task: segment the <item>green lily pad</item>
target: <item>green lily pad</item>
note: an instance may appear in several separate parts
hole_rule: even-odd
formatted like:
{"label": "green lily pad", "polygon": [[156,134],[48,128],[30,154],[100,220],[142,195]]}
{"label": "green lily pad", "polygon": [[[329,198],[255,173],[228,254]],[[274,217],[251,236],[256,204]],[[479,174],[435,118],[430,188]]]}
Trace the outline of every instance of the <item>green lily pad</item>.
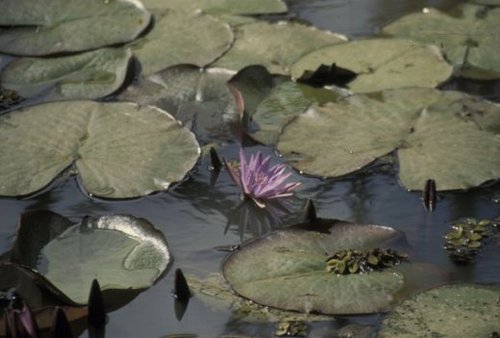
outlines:
{"label": "green lily pad", "polygon": [[419,43],[410,40],[392,39],[371,39],[369,40],[358,40],[332,46],[325,47],[311,52],[300,59],[291,67],[291,76],[299,79],[306,70],[313,71],[323,64],[330,64],[334,63],[338,66],[349,69],[358,74],[356,78],[347,85],[353,92],[367,92],[408,87],[434,87],[445,81],[452,73],[453,67],[448,64],[437,47]]}
{"label": "green lily pad", "polygon": [[[500,107],[488,101],[457,92],[443,92],[431,89],[402,89],[385,91],[371,95],[353,95],[337,102],[313,107],[287,125],[280,136],[277,148],[291,163],[295,168],[308,174],[329,177],[345,175],[364,167],[376,159],[396,150],[399,164],[399,178],[404,187],[411,190],[421,190],[427,179],[434,178],[438,190],[466,189],[500,177],[500,140],[497,134],[497,122],[500,117]],[[316,136],[311,138],[311,132]]]}
{"label": "green lily pad", "polygon": [[250,1],[232,0],[170,0],[166,1],[162,0],[143,0],[144,5],[148,8],[153,9],[166,9],[201,10],[204,12],[212,14],[232,14],[247,15],[270,14],[275,14],[287,12],[287,6],[282,0],[254,0]]}
{"label": "green lily pad", "polygon": [[200,141],[208,142],[215,137],[220,139],[224,134],[231,135],[227,123],[238,121],[242,114],[241,108],[236,96],[227,83],[233,73],[220,69],[201,69],[195,66],[182,65],[169,68],[148,77],[140,78],[136,84],[130,86],[119,96],[120,100],[136,102],[141,105],[153,105],[170,112],[185,125],[193,130]]}
{"label": "green lily pad", "polygon": [[235,35],[236,39],[231,49],[222,57],[214,63],[215,66],[235,70],[237,71],[247,66],[260,64],[265,66],[271,73],[288,74],[290,66],[303,55],[315,49],[328,45],[340,43],[346,41],[345,37],[296,23],[282,22],[272,24],[261,21],[235,27]]}
{"label": "green lily pad", "polygon": [[493,337],[493,332],[500,332],[500,307],[498,303],[500,296],[500,289],[475,285],[461,285],[447,285],[424,292],[411,299],[405,300],[392,311],[382,322],[378,337],[443,337]]}
{"label": "green lily pad", "polygon": [[52,100],[79,98],[98,98],[106,96],[114,92],[123,84],[132,54],[130,50],[107,48],[75,55],[52,58],[20,58],[8,64],[0,74],[0,84],[5,88],[17,91],[18,94],[24,97],[31,97],[43,92]]}
{"label": "green lily pad", "polygon": [[[125,0],[114,1],[92,0],[77,0],[69,2],[62,0],[3,0],[0,15],[0,26],[13,26],[12,28],[0,28],[0,52],[21,55],[44,55],[63,52],[83,51],[130,41],[136,38],[150,23],[151,16],[139,1]],[[77,33],[79,38],[74,38]]]}
{"label": "green lily pad", "polygon": [[[79,224],[68,226],[63,230],[60,225],[62,216],[55,214],[50,215],[38,213],[38,218],[28,217],[21,220],[21,231],[25,234],[16,241],[16,246],[32,249],[28,252],[23,251],[21,257],[14,251],[9,257],[13,263],[35,263],[28,266],[35,270],[51,282],[54,286],[75,303],[86,304],[93,279],[98,279],[102,290],[116,289],[133,290],[149,288],[166,270],[170,260],[170,255],[164,235],[145,220],[126,215],[112,215],[96,217],[87,217]],[[28,227],[34,228],[39,232],[46,231],[42,239],[28,233]],[[37,261],[27,261],[25,256],[39,256]],[[53,226],[52,221],[59,223]],[[43,243],[41,249],[39,243]]]}
{"label": "green lily pad", "polygon": [[169,10],[155,12],[155,24],[152,30],[145,36],[133,42],[130,47],[142,65],[142,74],[146,76],[175,65],[182,64],[192,64],[203,67],[211,63],[219,57],[230,48],[233,41],[233,34],[228,24],[219,21],[211,16],[196,12],[190,12]]}
{"label": "green lily pad", "polygon": [[0,117],[0,159],[0,195],[7,196],[27,195],[37,191],[48,185],[61,171],[74,163],[81,177],[83,187],[92,195],[108,198],[131,198],[166,189],[173,182],[181,180],[197,161],[200,151],[198,144],[193,134],[181,126],[174,118],[164,111],[150,106],[143,107],[130,103],[100,103],[89,101],[66,101],[41,104],[5,114]]}
{"label": "green lily pad", "polygon": [[251,116],[253,123],[252,130],[250,130],[249,135],[256,140],[264,144],[275,144],[285,125],[299,115],[305,112],[312,103],[332,102],[344,96],[340,90],[332,90],[320,88],[315,88],[295,82],[287,81],[274,88],[267,98],[264,99],[258,106],[256,110]]}
{"label": "green lily pad", "polygon": [[[384,226],[355,224],[331,220],[328,231],[322,232],[307,230],[291,229],[276,231],[249,243],[230,255],[223,264],[223,274],[235,292],[260,304],[287,310],[294,310],[308,313],[315,312],[326,314],[356,314],[387,311],[405,287],[406,273],[400,267],[360,274],[337,275],[327,270],[325,261],[329,254],[342,250],[353,249],[366,250],[372,248],[391,245],[402,238],[402,234],[392,228]],[[402,264],[401,267],[411,268],[412,264]]]}
{"label": "green lily pad", "polygon": [[500,8],[491,8],[470,4],[465,4],[456,9],[453,15],[441,12],[435,9],[430,8],[421,13],[410,14],[401,18],[383,29],[384,33],[432,44],[442,47],[446,57],[453,65],[458,67],[462,76],[481,79],[486,78],[500,78],[500,27],[498,23],[500,19]]}

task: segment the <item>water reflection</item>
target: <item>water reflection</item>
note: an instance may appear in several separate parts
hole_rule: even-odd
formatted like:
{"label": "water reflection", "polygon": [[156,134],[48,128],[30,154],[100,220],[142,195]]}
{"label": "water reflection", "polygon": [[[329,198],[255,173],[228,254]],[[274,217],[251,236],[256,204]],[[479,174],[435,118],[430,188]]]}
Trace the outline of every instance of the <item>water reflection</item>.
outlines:
{"label": "water reflection", "polygon": [[280,227],[283,223],[285,216],[291,213],[294,208],[290,200],[284,199],[269,200],[266,204],[266,208],[260,208],[252,201],[248,199],[245,199],[234,209],[229,213],[227,223],[224,232],[226,234],[230,230],[239,235],[242,242],[246,234],[252,237],[258,237]]}

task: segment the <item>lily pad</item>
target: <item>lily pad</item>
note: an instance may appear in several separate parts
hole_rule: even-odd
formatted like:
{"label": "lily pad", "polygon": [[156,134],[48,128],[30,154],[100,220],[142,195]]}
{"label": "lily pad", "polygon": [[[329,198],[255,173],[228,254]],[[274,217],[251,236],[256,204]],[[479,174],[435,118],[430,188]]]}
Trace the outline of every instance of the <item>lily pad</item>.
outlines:
{"label": "lily pad", "polygon": [[458,67],[461,75],[468,77],[481,79],[488,78],[500,78],[500,27],[498,23],[500,19],[500,8],[489,8],[482,6],[470,4],[465,4],[455,10],[453,14],[448,14],[432,8],[428,9],[421,13],[410,14],[401,18],[383,29],[384,33],[432,44],[442,47],[446,57],[453,65]]}
{"label": "lily pad", "polygon": [[[278,149],[296,169],[309,174],[327,177],[341,176],[360,169],[380,157],[396,151],[399,163],[399,177],[404,187],[411,190],[420,190],[428,178],[433,178],[439,190],[466,189],[500,178],[500,142],[497,122],[500,117],[500,106],[473,96],[451,91],[443,92],[431,89],[402,89],[385,91],[371,95],[354,95],[334,103],[328,103],[323,106],[313,105],[306,113],[299,116],[285,127],[277,145]],[[311,138],[312,131],[316,137]]]}
{"label": "lily pad", "polygon": [[27,195],[44,188],[63,170],[74,163],[80,175],[84,188],[92,195],[108,198],[131,198],[166,189],[173,182],[181,180],[197,161],[200,151],[198,144],[193,134],[181,126],[174,118],[164,111],[150,106],[141,107],[131,103],[100,103],[89,101],[67,101],[46,103],[11,112],[0,116],[0,141],[2,145],[0,149],[0,195],[9,196]]}
{"label": "lily pad", "polygon": [[[58,232],[59,225],[53,228],[44,215],[39,215],[44,225],[40,226],[38,218],[30,217],[22,220],[21,229],[34,226],[38,230],[51,230],[57,234],[49,239],[40,250],[36,250],[40,240],[35,236],[26,235],[18,239],[18,245],[35,249],[27,254],[32,255],[37,255],[39,259],[34,264],[29,266],[41,274],[74,302],[82,304],[87,302],[89,292],[93,279],[98,279],[102,290],[119,289],[147,289],[165,272],[170,261],[170,255],[164,235],[145,220],[126,215],[112,215],[97,217],[87,217],[83,219],[82,223],[70,226],[64,231]],[[11,262],[25,264],[26,262],[23,258],[14,253],[10,257]],[[25,243],[33,240],[35,244]]]}
{"label": "lily pad", "polygon": [[302,84],[290,81],[282,83],[273,89],[269,96],[262,101],[258,106],[256,110],[251,116],[253,123],[249,132],[249,135],[256,140],[264,144],[276,144],[284,126],[297,116],[305,112],[311,104],[315,103],[334,102],[347,94],[339,89],[333,89],[315,88]]}
{"label": "lily pad", "polygon": [[166,9],[202,10],[204,12],[212,14],[232,14],[247,15],[270,14],[275,14],[287,12],[287,5],[281,0],[254,0],[250,1],[232,0],[170,0],[166,1],[162,0],[143,0],[144,5],[148,8],[153,9]]}
{"label": "lily pad", "polygon": [[437,337],[494,337],[493,332],[500,332],[500,309],[498,302],[500,295],[500,289],[475,285],[447,285],[424,292],[411,299],[405,300],[392,311],[382,322],[378,337]]}
{"label": "lily pad", "polygon": [[5,88],[17,91],[20,96],[27,97],[34,96],[43,92],[48,99],[55,100],[78,98],[98,98],[106,96],[114,92],[123,84],[132,54],[130,50],[105,48],[94,51],[68,56],[53,58],[20,58],[8,64],[0,75],[0,84]]}
{"label": "lily pad", "polygon": [[[400,267],[360,274],[337,275],[326,270],[326,261],[330,254],[341,250],[354,249],[366,250],[372,248],[395,245],[397,240],[402,239],[403,235],[392,228],[384,226],[355,224],[331,220],[327,231],[321,232],[308,230],[290,229],[276,231],[249,243],[228,257],[223,266],[223,275],[237,294],[261,304],[287,310],[294,310],[308,313],[315,312],[326,314],[356,314],[387,311],[405,287],[406,273]],[[411,264],[402,264],[401,267],[407,266],[411,270]]]}
{"label": "lily pad", "polygon": [[215,66],[235,70],[237,71],[247,66],[260,64],[265,66],[271,73],[288,74],[290,66],[303,55],[313,50],[325,46],[345,42],[346,38],[336,34],[300,24],[287,22],[271,23],[260,21],[257,22],[239,26],[235,28],[235,35],[236,39],[231,49],[221,58],[215,62]]}
{"label": "lily pad", "polygon": [[223,134],[232,135],[228,129],[228,123],[238,121],[242,113],[240,105],[234,92],[227,83],[233,73],[222,69],[203,69],[190,65],[182,65],[169,68],[151,76],[140,78],[137,83],[129,87],[120,95],[118,99],[136,102],[141,105],[153,105],[171,112],[180,121],[195,132],[199,140],[207,142],[216,137],[220,139]]}
{"label": "lily pad", "polygon": [[322,48],[305,55],[292,66],[291,73],[293,78],[300,78],[306,70],[313,71],[323,64],[330,64],[334,63],[338,66],[349,69],[357,73],[357,77],[347,85],[353,92],[367,92],[408,87],[434,87],[445,81],[452,73],[453,67],[448,64],[437,47],[419,43],[410,40],[394,39],[371,39],[369,40],[359,40]]}
{"label": "lily pad", "polygon": [[169,10],[155,12],[155,23],[153,29],[145,36],[132,43],[130,47],[142,65],[142,74],[146,76],[175,65],[182,64],[192,64],[203,67],[213,62],[231,47],[233,40],[233,34],[228,24],[219,21],[211,16],[196,12],[190,12]]}
{"label": "lily pad", "polygon": [[[136,38],[150,23],[151,15],[144,8],[140,2],[131,0],[106,1],[100,0],[77,0],[69,2],[62,0],[3,0],[0,15],[0,26],[13,26],[12,28],[0,28],[0,52],[21,55],[44,55],[63,52],[83,51],[130,41]],[[74,38],[77,33],[79,38]]]}

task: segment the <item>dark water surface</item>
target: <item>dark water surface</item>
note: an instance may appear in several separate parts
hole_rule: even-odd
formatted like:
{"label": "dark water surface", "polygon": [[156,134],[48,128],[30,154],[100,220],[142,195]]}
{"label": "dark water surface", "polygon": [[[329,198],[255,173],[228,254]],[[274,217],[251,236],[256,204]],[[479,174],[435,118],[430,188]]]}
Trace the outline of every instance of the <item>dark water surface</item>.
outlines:
{"label": "dark water surface", "polygon": [[[175,317],[172,295],[174,270],[181,267],[185,273],[201,276],[219,271],[221,261],[225,254],[213,250],[215,246],[241,243],[241,229],[233,223],[225,235],[226,222],[240,202],[238,190],[223,171],[213,187],[210,183],[209,162],[203,158],[188,179],[169,191],[130,201],[113,202],[91,199],[81,191],[74,176],[58,179],[47,191],[27,200],[0,199],[1,224],[0,229],[0,253],[8,249],[15,237],[17,219],[23,211],[31,209],[49,209],[76,221],[86,215],[99,215],[113,213],[126,213],[145,218],[165,233],[174,261],[168,274],[153,287],[140,295],[126,306],[110,314],[105,337],[119,338],[158,337],[176,333],[189,333],[217,335],[224,333],[254,335],[265,337],[272,336],[274,324],[250,323],[232,318],[231,313],[222,309],[213,309],[193,297],[184,316],[180,322]],[[494,201],[500,194],[500,183],[464,192],[448,192],[440,194],[437,209],[431,213],[423,209],[419,193],[406,191],[398,184],[395,169],[391,165],[380,164],[344,179],[330,180],[307,177],[294,173],[294,179],[302,182],[296,197],[290,204],[299,211],[307,197],[313,198],[320,217],[342,219],[358,222],[390,225],[405,232],[416,260],[431,262],[449,274],[450,281],[461,281],[500,284],[500,245],[491,246],[480,252],[474,265],[466,267],[453,265],[443,248],[442,234],[449,229],[450,222],[462,217],[493,218],[500,215],[500,204]],[[376,34],[382,26],[403,15],[430,6],[447,8],[462,1],[382,0],[289,0],[291,12],[321,28],[328,29],[354,38]],[[332,337],[332,330],[351,322],[373,324],[379,319],[379,315],[342,318],[331,322],[314,324],[310,337]],[[459,88],[496,98],[500,95],[498,83],[476,83],[452,82],[446,88]],[[220,155],[230,159],[236,158],[239,145],[233,142],[220,149]],[[280,161],[271,148],[250,145],[247,152],[263,151],[274,156],[275,162]],[[254,227],[246,230],[243,238],[250,238],[257,233],[267,230]],[[288,216],[288,223],[300,219],[297,212]]]}

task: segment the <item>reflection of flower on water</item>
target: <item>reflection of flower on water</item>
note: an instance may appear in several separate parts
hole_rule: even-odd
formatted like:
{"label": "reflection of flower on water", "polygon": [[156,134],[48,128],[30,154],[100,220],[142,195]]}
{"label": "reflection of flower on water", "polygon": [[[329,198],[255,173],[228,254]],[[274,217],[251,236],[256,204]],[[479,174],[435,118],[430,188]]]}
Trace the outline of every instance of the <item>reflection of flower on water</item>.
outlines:
{"label": "reflection of flower on water", "polygon": [[270,159],[270,155],[264,158],[260,151],[250,156],[250,159],[247,163],[243,149],[240,149],[240,164],[233,164],[225,163],[231,178],[241,189],[245,197],[251,199],[259,208],[265,208],[269,200],[293,196],[293,190],[299,186],[300,182],[285,183],[286,179],[291,175],[291,172],[285,172],[286,168],[286,164],[279,164],[269,167]]}
{"label": "reflection of flower on water", "polygon": [[254,236],[259,236],[269,232],[279,227],[283,223],[283,219],[286,215],[290,214],[292,209],[290,203],[286,200],[271,200],[266,203],[266,207],[262,208],[258,206],[250,199],[244,199],[228,216],[228,220],[225,231],[226,234],[232,226],[230,225],[236,225],[236,229],[239,233],[241,239],[242,241],[246,232]]}

